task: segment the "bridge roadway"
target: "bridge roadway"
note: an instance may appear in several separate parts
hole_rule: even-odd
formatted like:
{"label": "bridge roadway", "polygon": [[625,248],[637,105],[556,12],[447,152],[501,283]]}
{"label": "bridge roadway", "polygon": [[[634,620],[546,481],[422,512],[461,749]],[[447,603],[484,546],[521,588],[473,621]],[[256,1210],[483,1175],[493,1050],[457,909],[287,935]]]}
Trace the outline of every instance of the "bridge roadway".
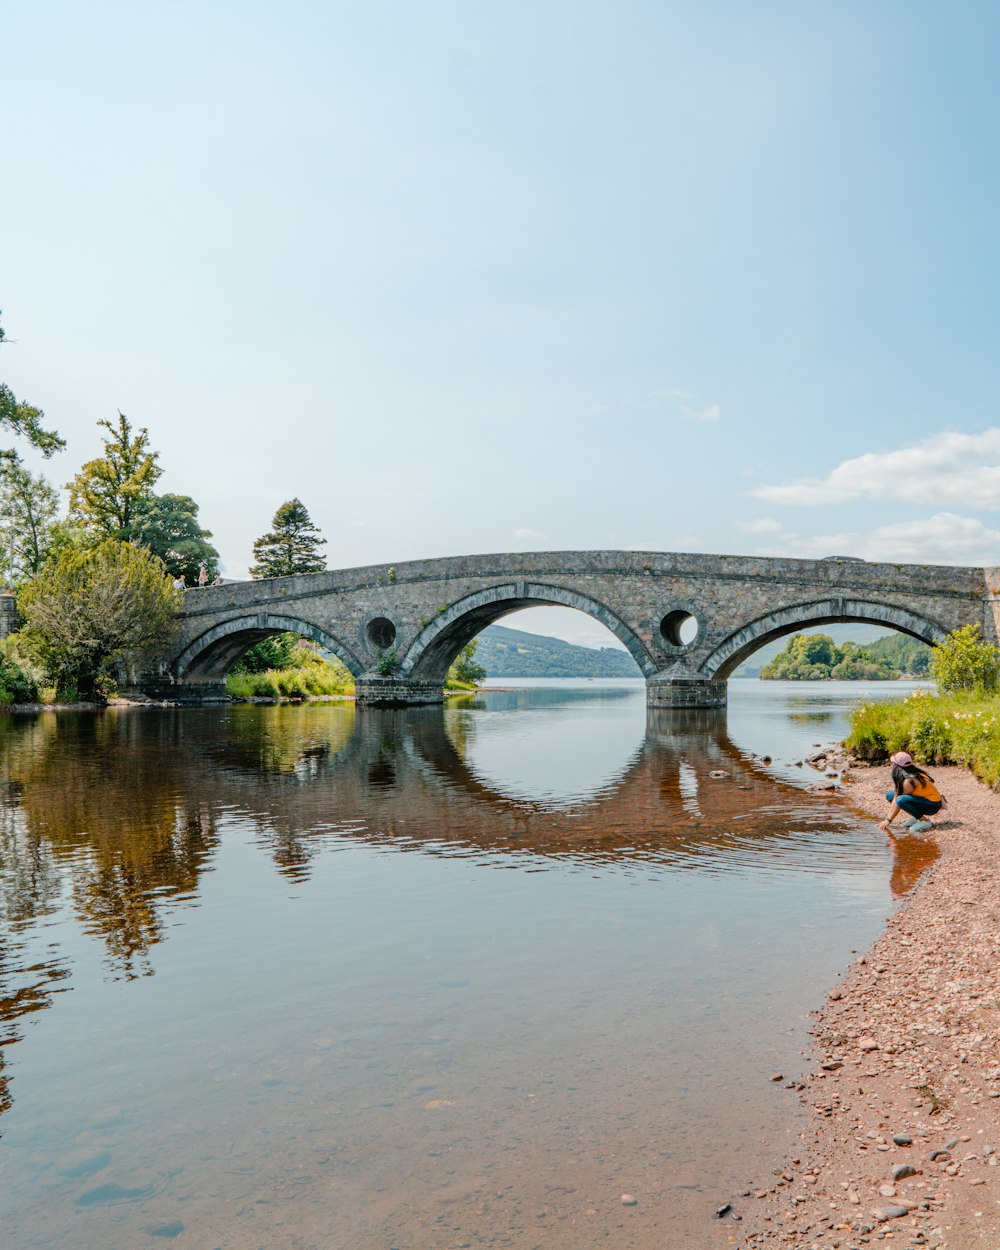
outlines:
{"label": "bridge roadway", "polygon": [[225,675],[247,648],[268,635],[293,630],[336,654],[354,676],[358,703],[389,706],[440,702],[446,671],[463,646],[490,624],[519,609],[548,604],[578,609],[604,624],[631,653],[646,680],[650,707],[724,707],[727,679],[739,664],[762,646],[796,630],[839,622],[863,622],[888,626],[932,644],[967,623],[979,624],[988,640],[998,641],[1000,569],[879,563],[842,559],[815,560],[627,551],[597,551],[463,556],[238,583],[187,591],[179,634],[168,653],[149,659],[126,676],[125,689],[182,702],[207,702],[225,698]]}

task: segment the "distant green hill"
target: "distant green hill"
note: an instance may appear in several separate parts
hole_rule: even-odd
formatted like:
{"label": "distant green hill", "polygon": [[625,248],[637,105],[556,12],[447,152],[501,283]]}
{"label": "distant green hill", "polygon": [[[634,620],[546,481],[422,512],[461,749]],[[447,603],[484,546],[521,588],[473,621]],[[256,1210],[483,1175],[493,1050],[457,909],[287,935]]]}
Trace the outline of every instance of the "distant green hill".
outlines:
{"label": "distant green hill", "polygon": [[574,645],[559,639],[527,633],[495,625],[487,628],[479,637],[475,660],[484,667],[490,677],[573,677],[636,678],[641,676],[640,669],[627,651],[608,647],[598,649]]}

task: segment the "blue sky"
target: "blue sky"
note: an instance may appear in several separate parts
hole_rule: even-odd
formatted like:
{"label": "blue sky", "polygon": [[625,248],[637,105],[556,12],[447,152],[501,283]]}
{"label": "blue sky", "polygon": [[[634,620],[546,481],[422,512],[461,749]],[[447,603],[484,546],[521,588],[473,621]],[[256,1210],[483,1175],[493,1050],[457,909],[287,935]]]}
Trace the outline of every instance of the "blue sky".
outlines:
{"label": "blue sky", "polygon": [[633,548],[1000,564],[1000,330],[998,5],[904,3],[504,3],[44,3],[9,0],[3,9],[4,93],[0,210],[0,305],[11,344],[0,351],[1,374],[17,395],[41,406],[69,446],[44,469],[59,486],[101,448],[96,422],[121,410],[149,431],[164,471],[159,488],[193,495],[231,576],[245,576],[252,544],[283,500],[299,495],[326,536],[331,567],[492,550]]}

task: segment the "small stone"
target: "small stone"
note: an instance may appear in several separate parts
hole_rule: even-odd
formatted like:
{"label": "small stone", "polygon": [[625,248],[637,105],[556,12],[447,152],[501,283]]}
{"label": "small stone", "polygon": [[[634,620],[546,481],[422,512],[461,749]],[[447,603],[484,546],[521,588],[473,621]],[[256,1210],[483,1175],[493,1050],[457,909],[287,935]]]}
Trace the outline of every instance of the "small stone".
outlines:
{"label": "small stone", "polygon": [[889,1184],[884,1184],[879,1187],[879,1194],[883,1197],[889,1197],[887,1198],[895,1197],[897,1192],[894,1186]]}
{"label": "small stone", "polygon": [[842,999],[842,993],[839,989],[835,989],[830,991],[828,996],[830,1000],[834,1001],[838,1001]]}
{"label": "small stone", "polygon": [[721,1219],[732,1211],[732,1203],[726,1203],[718,1208],[715,1213],[716,1217],[717,1218]]}
{"label": "small stone", "polygon": [[635,1196],[626,1193],[621,1196],[621,1204],[627,1206],[634,1206],[638,1205],[638,1200]]}
{"label": "small stone", "polygon": [[724,778],[728,775],[725,771],[721,770],[712,770],[709,774],[710,777],[714,779],[719,779]]}
{"label": "small stone", "polygon": [[912,1166],[908,1164],[897,1164],[891,1170],[890,1175],[893,1182],[912,1176],[916,1175],[916,1169]]}
{"label": "small stone", "polygon": [[860,1195],[855,1190],[849,1190],[847,1194],[848,1202],[854,1205],[860,1205],[861,1201]]}
{"label": "small stone", "polygon": [[858,1048],[864,1052],[870,1052],[878,1049],[878,1045],[876,1041],[869,1037],[861,1037],[858,1042]]}
{"label": "small stone", "polygon": [[873,1208],[873,1214],[879,1222],[885,1222],[892,1219],[901,1218],[908,1214],[908,1208],[902,1205],[888,1204],[881,1204]]}
{"label": "small stone", "polygon": [[783,1081],[784,1077],[782,1073],[776,1073],[769,1077],[770,1081],[775,1083]]}
{"label": "small stone", "polygon": [[907,1146],[912,1145],[912,1137],[905,1133],[898,1133],[893,1135],[892,1141],[899,1146]]}

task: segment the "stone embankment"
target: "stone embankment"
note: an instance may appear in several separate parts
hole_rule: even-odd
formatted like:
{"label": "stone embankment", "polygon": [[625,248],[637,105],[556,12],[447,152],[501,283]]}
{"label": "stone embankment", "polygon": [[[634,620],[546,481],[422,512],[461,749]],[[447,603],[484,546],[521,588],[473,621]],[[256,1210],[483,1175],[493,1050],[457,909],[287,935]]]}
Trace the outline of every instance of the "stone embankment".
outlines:
{"label": "stone embankment", "polygon": [[[734,1199],[717,1226],[724,1243],[744,1247],[859,1248],[871,1246],[949,1250],[999,1250],[1000,1241],[1000,798],[962,769],[932,769],[950,804],[923,838],[900,831],[893,836],[894,892],[903,897],[884,934],[831,991],[813,1026],[814,1069],[798,1090],[807,1118],[794,1150],[773,1175]],[[846,798],[875,820],[885,816],[886,768],[851,767],[844,776]]]}

